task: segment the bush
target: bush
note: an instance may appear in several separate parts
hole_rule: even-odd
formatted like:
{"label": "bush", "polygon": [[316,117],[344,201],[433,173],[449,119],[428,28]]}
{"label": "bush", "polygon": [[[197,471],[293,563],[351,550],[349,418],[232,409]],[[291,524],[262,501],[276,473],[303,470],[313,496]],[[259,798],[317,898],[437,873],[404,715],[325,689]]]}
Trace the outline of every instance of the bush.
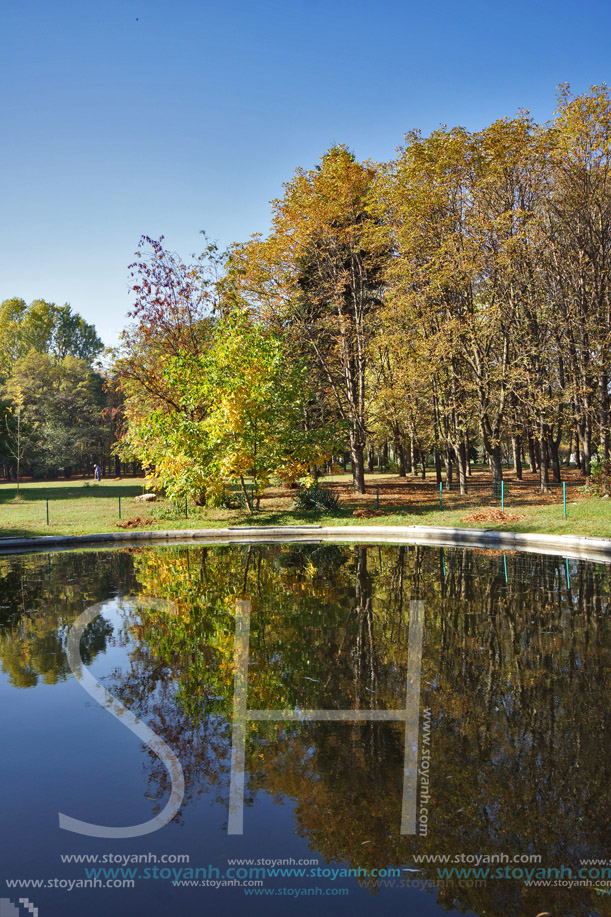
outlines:
{"label": "bush", "polygon": [[603,461],[595,454],[591,461],[590,492],[598,496],[611,495],[611,461],[607,459]]}
{"label": "bush", "polygon": [[331,512],[336,511],[339,507],[339,497],[329,489],[324,487],[302,487],[298,492],[292,505],[293,509],[302,511],[311,510],[316,510],[320,512]]}

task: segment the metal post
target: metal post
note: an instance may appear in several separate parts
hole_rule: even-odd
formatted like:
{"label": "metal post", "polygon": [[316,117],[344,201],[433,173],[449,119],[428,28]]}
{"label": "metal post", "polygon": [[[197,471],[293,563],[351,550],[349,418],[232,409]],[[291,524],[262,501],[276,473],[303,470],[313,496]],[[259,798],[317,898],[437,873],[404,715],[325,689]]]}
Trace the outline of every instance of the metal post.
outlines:
{"label": "metal post", "polygon": [[376,484],[376,508],[378,511],[380,507],[379,496],[379,484]]}
{"label": "metal post", "polygon": [[118,507],[119,519],[123,518],[122,517],[121,512],[121,497],[119,494],[118,501]]}
{"label": "metal post", "polygon": [[563,482],[563,506],[564,518],[568,517],[567,516],[566,499],[566,482]]}
{"label": "metal post", "polygon": [[439,488],[439,504],[441,510],[442,508],[443,486],[443,485],[440,481]]}
{"label": "metal post", "polygon": [[501,481],[501,509],[504,510],[504,481]]}
{"label": "metal post", "polygon": [[47,498],[46,503],[46,522],[48,526],[49,524],[49,501]]}

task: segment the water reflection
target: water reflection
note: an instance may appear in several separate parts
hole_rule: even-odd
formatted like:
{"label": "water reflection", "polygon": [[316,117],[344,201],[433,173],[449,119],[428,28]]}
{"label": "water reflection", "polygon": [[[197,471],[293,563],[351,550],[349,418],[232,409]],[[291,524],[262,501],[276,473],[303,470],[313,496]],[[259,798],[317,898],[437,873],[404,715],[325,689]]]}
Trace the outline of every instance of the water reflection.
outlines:
{"label": "water reflection", "polygon": [[[540,856],[543,867],[578,867],[581,859],[605,857],[609,813],[608,694],[609,568],[540,555],[407,546],[269,545],[213,548],[180,547],[0,560],[2,591],[0,661],[15,687],[58,682],[69,673],[64,644],[70,626],[87,606],[117,594],[125,596],[124,630],[117,635],[100,616],[85,630],[80,650],[85,665],[115,640],[129,641],[130,668],[116,672],[109,690],[177,752],[185,775],[185,807],[212,784],[229,811],[236,683],[236,601],[249,602],[248,668],[243,701],[254,714],[246,723],[243,748],[245,831],[249,831],[249,811],[263,794],[294,801],[294,831],[327,861],[372,869],[396,865],[417,868],[434,882],[440,906],[482,914],[602,914],[601,897],[588,887],[528,887],[517,878],[487,879],[470,887],[440,878],[437,864],[414,860],[425,855]],[[425,609],[420,680],[420,762],[425,719],[430,750],[427,814],[413,837],[401,833],[405,754],[405,723],[389,721],[304,722],[303,717],[256,720],[256,711],[319,710],[372,712],[405,709],[410,660],[410,606],[415,601]],[[170,790],[167,771],[154,755],[147,756],[148,790],[162,807]],[[373,893],[385,894],[383,883],[369,879]],[[170,601],[173,614],[147,597]]]}

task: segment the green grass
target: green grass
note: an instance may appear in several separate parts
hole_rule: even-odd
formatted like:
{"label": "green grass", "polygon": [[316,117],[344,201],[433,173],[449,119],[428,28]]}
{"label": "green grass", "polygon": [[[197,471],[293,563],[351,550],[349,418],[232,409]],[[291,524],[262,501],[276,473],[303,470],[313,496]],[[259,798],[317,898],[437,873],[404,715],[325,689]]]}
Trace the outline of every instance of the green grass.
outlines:
{"label": "green grass", "polygon": [[[339,511],[332,514],[290,511],[288,498],[275,500],[276,507],[250,515],[247,511],[196,507],[189,502],[187,519],[184,515],[184,505],[173,507],[164,499],[152,505],[134,502],[134,498],[143,491],[143,480],[126,479],[121,481],[102,481],[99,485],[92,482],[74,481],[25,483],[21,485],[21,500],[15,502],[16,488],[14,484],[0,484],[0,537],[52,535],[78,535],[106,532],[119,532],[119,495],[123,520],[137,516],[154,519],[153,524],[141,527],[150,530],[198,528],[231,526],[321,524],[335,526],[358,525],[423,525],[499,529],[506,531],[611,537],[611,500],[580,495],[568,504],[568,518],[564,520],[562,503],[514,505],[508,499],[505,512],[521,514],[522,520],[500,524],[466,521],[465,517],[477,509],[499,509],[498,501],[486,507],[456,506],[452,498],[447,499],[446,508],[440,510],[436,499],[424,500],[409,507],[380,503],[385,515],[360,520],[352,515],[353,508],[344,499]],[[369,481],[388,480],[388,476],[373,476]],[[49,524],[46,523],[46,500],[49,500]],[[368,507],[375,506],[370,497]]]}

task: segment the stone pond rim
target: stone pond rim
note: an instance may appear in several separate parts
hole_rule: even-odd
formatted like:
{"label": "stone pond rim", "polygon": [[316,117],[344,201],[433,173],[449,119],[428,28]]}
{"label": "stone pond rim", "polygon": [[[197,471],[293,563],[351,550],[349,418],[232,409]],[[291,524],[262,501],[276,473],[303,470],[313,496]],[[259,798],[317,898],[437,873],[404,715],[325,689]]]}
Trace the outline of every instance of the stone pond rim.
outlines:
{"label": "stone pond rim", "polygon": [[585,536],[506,532],[492,529],[472,529],[434,526],[305,526],[251,526],[202,529],[114,532],[83,535],[62,535],[0,538],[0,554],[34,552],[102,545],[153,543],[193,543],[212,544],[274,542],[343,542],[381,544],[427,544],[452,547],[496,548],[500,550],[520,550],[597,560],[611,564],[611,539]]}

